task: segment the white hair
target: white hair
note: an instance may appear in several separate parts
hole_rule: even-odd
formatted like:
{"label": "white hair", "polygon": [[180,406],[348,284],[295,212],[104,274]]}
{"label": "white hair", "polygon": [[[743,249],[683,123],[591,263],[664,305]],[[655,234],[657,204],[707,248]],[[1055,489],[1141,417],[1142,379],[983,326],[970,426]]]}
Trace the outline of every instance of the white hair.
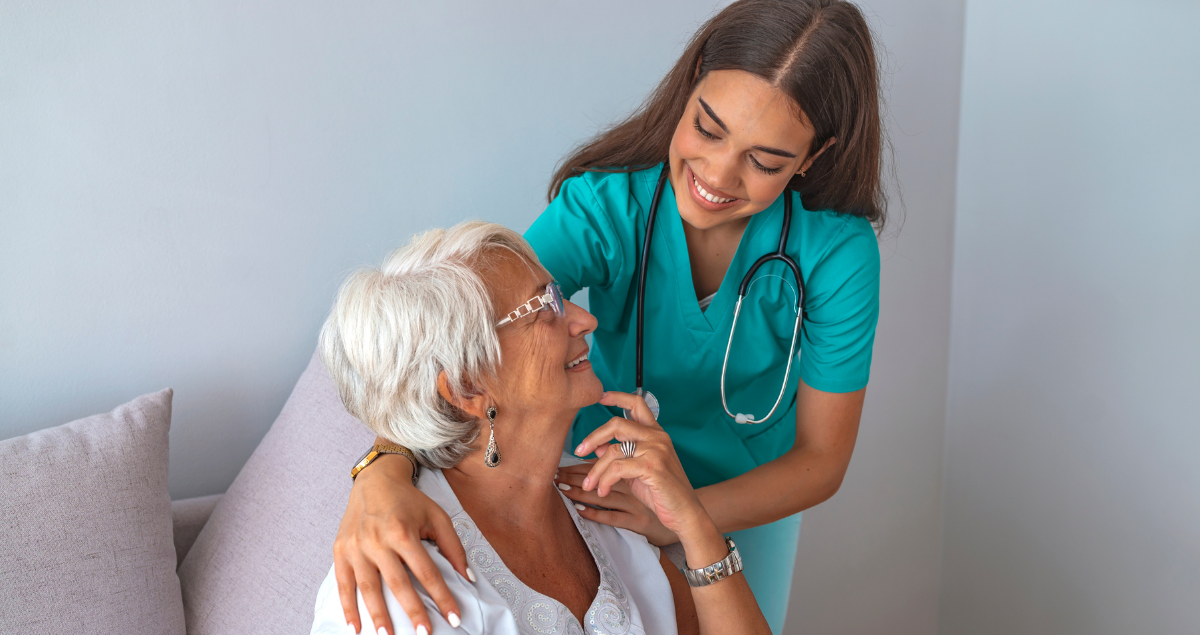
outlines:
{"label": "white hair", "polygon": [[500,353],[492,295],[481,275],[501,249],[517,254],[536,272],[545,272],[529,244],[516,232],[497,224],[470,220],[446,230],[436,229],[414,236],[409,243],[390,254],[380,269],[364,267],[351,274],[341,287],[332,310],[320,333],[319,351],[347,410],[380,436],[412,449],[423,466],[451,468],[469,454],[480,431],[480,422],[443,399],[437,388],[438,375],[445,371],[452,394],[465,397],[480,395],[499,369]]}

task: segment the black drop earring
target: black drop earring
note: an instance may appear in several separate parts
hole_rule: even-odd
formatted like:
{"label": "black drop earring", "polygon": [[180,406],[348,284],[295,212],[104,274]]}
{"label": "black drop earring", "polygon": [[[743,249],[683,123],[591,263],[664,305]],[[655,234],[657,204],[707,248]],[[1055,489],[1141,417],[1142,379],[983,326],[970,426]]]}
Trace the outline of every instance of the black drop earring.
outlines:
{"label": "black drop earring", "polygon": [[494,422],[497,411],[495,407],[489,407],[486,412],[489,421],[490,431],[490,435],[485,456],[485,465],[491,468],[497,467],[501,460],[501,456],[496,443],[494,431]]}

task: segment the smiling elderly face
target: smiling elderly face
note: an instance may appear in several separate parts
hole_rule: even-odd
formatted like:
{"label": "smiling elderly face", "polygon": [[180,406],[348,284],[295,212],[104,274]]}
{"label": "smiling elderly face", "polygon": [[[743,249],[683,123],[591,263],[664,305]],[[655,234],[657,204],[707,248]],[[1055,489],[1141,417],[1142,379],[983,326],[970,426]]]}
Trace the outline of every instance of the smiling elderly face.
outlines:
{"label": "smiling elderly face", "polygon": [[[549,308],[525,316],[498,329],[501,352],[501,362],[495,385],[490,391],[501,411],[521,413],[556,411],[572,415],[580,408],[596,403],[604,390],[600,382],[586,358],[589,349],[584,336],[594,330],[597,323],[595,317],[580,307],[564,299],[565,317],[559,317]],[[513,253],[498,249],[483,275],[485,282],[492,290],[497,321],[531,298],[544,294],[546,286],[552,281],[546,273],[532,267]]]}

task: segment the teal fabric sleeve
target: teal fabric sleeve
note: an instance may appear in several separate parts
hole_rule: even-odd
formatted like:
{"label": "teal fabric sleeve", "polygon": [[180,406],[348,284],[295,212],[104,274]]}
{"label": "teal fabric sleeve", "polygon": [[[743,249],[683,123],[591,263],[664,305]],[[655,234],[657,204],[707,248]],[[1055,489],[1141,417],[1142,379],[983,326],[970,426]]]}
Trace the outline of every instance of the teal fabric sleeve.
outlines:
{"label": "teal fabric sleeve", "polygon": [[569,298],[581,289],[593,287],[606,288],[623,274],[625,267],[632,267],[628,260],[632,255],[627,237],[632,232],[632,214],[611,214],[612,202],[600,200],[595,187],[603,188],[606,177],[618,175],[590,172],[564,180],[557,196],[523,236],[533,247],[541,262],[561,286],[565,297]]}
{"label": "teal fabric sleeve", "polygon": [[806,281],[805,319],[801,348],[801,378],[811,387],[827,392],[842,393],[856,391],[866,387],[869,379],[872,352],[879,310],[880,262],[878,243],[872,226],[864,218],[841,215],[844,224],[835,238],[828,243],[828,250],[813,266]]}

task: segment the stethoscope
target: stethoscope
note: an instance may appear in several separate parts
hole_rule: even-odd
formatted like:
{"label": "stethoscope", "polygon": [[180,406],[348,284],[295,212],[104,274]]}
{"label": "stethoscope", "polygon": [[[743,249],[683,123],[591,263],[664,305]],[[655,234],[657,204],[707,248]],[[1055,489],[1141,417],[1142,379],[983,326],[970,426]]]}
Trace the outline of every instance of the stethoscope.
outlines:
{"label": "stethoscope", "polygon": [[[785,190],[784,197],[784,216],[777,252],[762,255],[750,268],[741,282],[721,373],[721,398],[725,413],[739,424],[758,424],[768,420],[778,408],[786,391],[801,324],[804,289],[800,269],[793,259],[785,253],[792,214],[792,197]],[[773,260],[783,261],[792,271],[798,286],[795,310],[796,315],[789,355],[782,386],[778,396],[769,413],[761,419],[755,419],[752,414],[732,413],[727,404],[725,387],[727,367],[732,343],[742,303],[755,274],[761,266]],[[657,421],[660,411],[659,403],[653,394],[643,389],[643,361],[644,305],[648,256],[660,199],[668,176],[669,162],[663,165],[649,210],[643,246],[639,262],[636,319],[636,394],[642,396]]]}

